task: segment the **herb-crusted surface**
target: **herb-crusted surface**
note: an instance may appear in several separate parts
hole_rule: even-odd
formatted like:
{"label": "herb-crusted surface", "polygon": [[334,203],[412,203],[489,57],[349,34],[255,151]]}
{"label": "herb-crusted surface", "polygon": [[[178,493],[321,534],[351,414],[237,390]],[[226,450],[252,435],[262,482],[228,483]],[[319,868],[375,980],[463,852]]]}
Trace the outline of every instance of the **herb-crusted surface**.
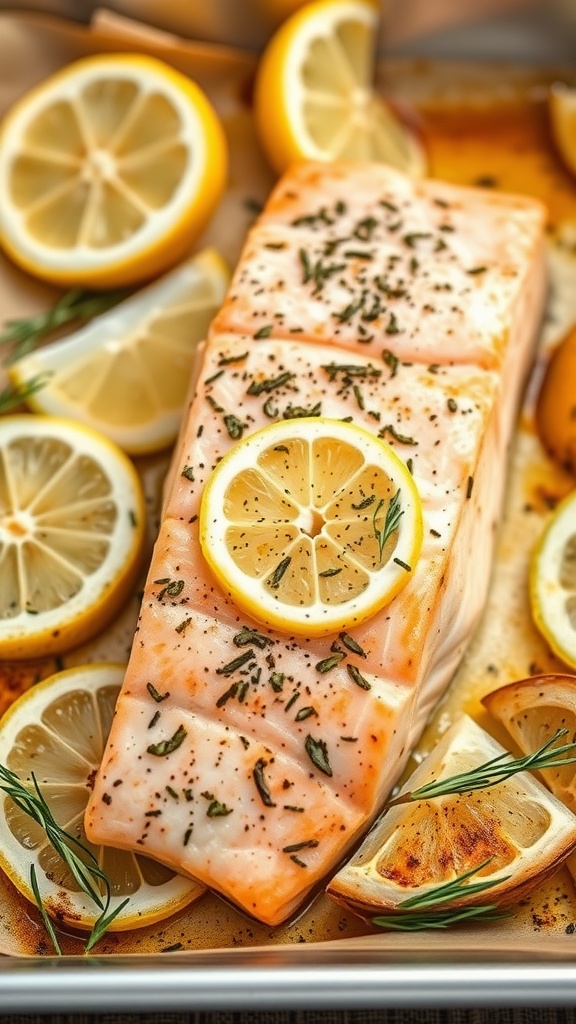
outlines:
{"label": "herb-crusted surface", "polygon": [[[543,214],[537,203],[429,183],[415,185],[385,167],[303,167],[281,181],[251,236],[223,308],[211,330],[196,391],[179,445],[126,679],[87,817],[89,836],[111,844],[132,847],[194,876],[270,925],[283,921],[330,871],[371,821],[400,772],[430,710],[453,673],[482,608],[503,487],[507,446],[543,300],[541,249]],[[316,640],[292,638],[245,619],[209,573],[198,544],[198,516],[203,487],[213,467],[238,439],[275,420],[319,415],[349,420],[385,438],[410,469],[422,498],[425,526],[423,551],[402,593],[365,624]],[[423,310],[431,287],[456,281],[467,290],[452,310],[449,288],[434,289],[442,314]]]}

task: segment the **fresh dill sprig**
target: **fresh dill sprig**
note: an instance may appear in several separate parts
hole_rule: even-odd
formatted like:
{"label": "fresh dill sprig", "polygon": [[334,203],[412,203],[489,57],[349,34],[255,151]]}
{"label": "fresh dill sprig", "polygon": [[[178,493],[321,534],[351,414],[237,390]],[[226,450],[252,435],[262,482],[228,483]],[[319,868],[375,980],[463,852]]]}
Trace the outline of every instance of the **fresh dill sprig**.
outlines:
{"label": "fresh dill sprig", "polygon": [[468,870],[454,878],[422,893],[418,893],[397,904],[393,913],[377,916],[372,919],[372,924],[383,929],[402,931],[413,931],[423,929],[440,929],[471,919],[480,919],[484,921],[494,921],[508,916],[508,912],[498,910],[497,904],[488,904],[469,907],[445,907],[450,901],[488,890],[510,877],[488,878],[470,884],[468,880],[479,872],[491,862],[492,858],[488,858],[479,865]]}
{"label": "fresh dill sprig", "polygon": [[48,374],[38,374],[22,384],[23,385],[15,386],[8,384],[0,391],[0,414],[5,413],[25,402],[32,395],[45,386],[48,378]]}
{"label": "fresh dill sprig", "polygon": [[380,530],[377,525],[377,519],[380,513],[381,508],[385,503],[385,499],[380,499],[373,515],[373,523],[374,533],[378,542],[380,560],[382,557],[383,551],[387,540],[390,536],[398,527],[403,511],[401,507],[401,491],[399,488],[388,503],[386,511],[384,523]]}
{"label": "fresh dill sprig", "polygon": [[[114,910],[110,912],[111,886],[107,876],[98,866],[96,858],[78,839],[59,826],[41,792],[35,774],[31,773],[32,788],[28,788],[15,773],[0,764],[0,790],[12,798],[16,806],[40,825],[52,847],[61,858],[80,889],[92,900],[101,912],[94,925],[85,947],[85,952],[89,952],[105,933],[113,921],[130,900],[125,900]],[[47,917],[47,912],[41,901],[36,875],[32,865],[31,874],[32,889],[44,921]],[[58,954],[60,950],[52,928],[46,926]]]}
{"label": "fresh dill sprig", "polygon": [[45,337],[59,328],[73,321],[85,321],[109,309],[129,293],[125,289],[95,294],[80,288],[74,288],[62,295],[51,308],[43,312],[27,317],[13,319],[6,322],[4,331],[0,336],[0,345],[13,346],[5,361],[6,364],[13,363],[32,350]]}
{"label": "fresh dill sprig", "polygon": [[[470,770],[442,779],[434,780],[412,791],[402,793],[388,802],[387,807],[453,794],[461,794],[492,787],[523,771],[532,771],[560,767],[576,762],[576,742],[553,747],[556,742],[568,733],[568,729],[560,729],[545,743],[535,751],[520,758],[513,758],[509,752],[505,752]],[[571,753],[575,756],[562,756]]]}

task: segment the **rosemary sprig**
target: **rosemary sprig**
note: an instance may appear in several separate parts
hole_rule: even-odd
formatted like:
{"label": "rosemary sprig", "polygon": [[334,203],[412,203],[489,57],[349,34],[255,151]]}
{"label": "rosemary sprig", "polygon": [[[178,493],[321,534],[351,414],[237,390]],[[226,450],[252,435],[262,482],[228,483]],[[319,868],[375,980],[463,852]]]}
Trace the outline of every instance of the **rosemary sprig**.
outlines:
{"label": "rosemary sprig", "polygon": [[4,331],[0,336],[0,345],[12,346],[11,352],[5,361],[7,365],[12,363],[32,350],[45,337],[60,327],[74,321],[86,321],[105,311],[127,296],[128,292],[124,289],[95,294],[80,288],[73,288],[60,297],[50,309],[29,317],[13,319],[6,322]]}
{"label": "rosemary sprig", "polygon": [[480,864],[462,873],[455,878],[426,891],[415,895],[397,904],[393,914],[380,915],[372,919],[373,924],[384,929],[412,931],[423,929],[440,929],[466,920],[479,918],[485,921],[494,921],[508,916],[507,912],[498,910],[496,903],[464,908],[457,907],[451,908],[444,906],[454,899],[486,891],[510,877],[488,878],[480,881],[469,883],[469,879],[488,865],[493,858],[488,858]]}
{"label": "rosemary sprig", "polygon": [[[28,789],[17,775],[0,764],[0,790],[10,796],[18,808],[38,823],[45,832],[48,840],[53,848],[61,858],[80,889],[93,901],[101,912],[94,925],[85,947],[85,953],[93,948],[128,902],[127,898],[113,912],[109,909],[112,895],[110,882],[104,872],[99,868],[95,857],[78,839],[59,826],[41,792],[35,774],[31,773],[32,789]],[[33,866],[31,872],[31,885],[41,913],[46,923],[47,913],[42,903]],[[58,954],[59,947],[52,928],[46,926]],[[103,896],[98,888],[102,885]]]}
{"label": "rosemary sprig", "polygon": [[390,536],[398,527],[403,511],[401,507],[401,490],[398,489],[389,502],[386,511],[384,523],[381,529],[377,526],[377,518],[384,503],[385,499],[380,499],[373,515],[373,525],[374,533],[379,545],[379,556],[381,560],[386,542]]}
{"label": "rosemary sprig", "polygon": [[4,387],[0,392],[0,414],[5,413],[20,405],[44,386],[48,378],[47,374],[38,374],[21,385],[14,387],[9,384]]}
{"label": "rosemary sprig", "polygon": [[[387,808],[413,801],[426,800],[451,794],[461,794],[492,787],[523,771],[534,771],[558,767],[576,762],[576,741],[552,748],[556,742],[568,733],[568,729],[558,729],[550,739],[534,752],[519,758],[513,758],[509,752],[505,752],[470,770],[443,779],[433,780],[415,790],[403,793],[388,802]],[[575,756],[562,756],[573,753]]]}

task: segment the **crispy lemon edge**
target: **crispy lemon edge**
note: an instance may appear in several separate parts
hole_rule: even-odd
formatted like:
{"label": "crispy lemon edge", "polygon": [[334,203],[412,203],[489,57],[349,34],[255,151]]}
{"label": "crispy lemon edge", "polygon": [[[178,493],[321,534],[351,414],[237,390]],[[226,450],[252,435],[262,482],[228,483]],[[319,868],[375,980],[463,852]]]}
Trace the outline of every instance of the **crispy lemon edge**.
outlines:
{"label": "crispy lemon edge", "polygon": [[544,612],[539,569],[545,548],[557,524],[566,511],[573,506],[576,522],[576,490],[573,490],[557,505],[552,517],[545,527],[533,551],[530,563],[529,574],[529,600],[533,620],[537,628],[550,647],[553,653],[565,664],[576,670],[576,631],[574,638],[575,647],[574,654],[570,654],[558,641],[550,625],[549,618]]}

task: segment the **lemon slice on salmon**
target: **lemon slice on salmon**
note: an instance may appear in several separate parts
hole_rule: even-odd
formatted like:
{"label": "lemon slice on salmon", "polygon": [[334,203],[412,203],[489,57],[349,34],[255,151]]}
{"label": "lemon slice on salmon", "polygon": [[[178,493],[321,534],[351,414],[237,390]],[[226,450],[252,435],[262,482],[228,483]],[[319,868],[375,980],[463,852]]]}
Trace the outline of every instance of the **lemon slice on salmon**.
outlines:
{"label": "lemon slice on salmon", "polygon": [[[63,671],[27,690],[0,719],[0,764],[12,772],[29,791],[34,791],[33,773],[43,799],[58,826],[83,845],[109,880],[112,896],[108,912],[113,912],[128,898],[127,905],[112,922],[111,931],[143,927],[168,917],[204,893],[204,887],[141,855],[91,844],[85,836],[83,820],[95,773],[99,767],[124,674],[123,666],[112,664],[90,664]],[[3,791],[0,795],[0,865],[19,891],[31,902],[36,902],[30,882],[30,868],[34,866],[42,903],[48,914],[61,924],[78,929],[91,929],[101,913],[96,903],[82,891],[63,859],[55,850],[41,824],[35,821]]]}
{"label": "lemon slice on salmon", "polygon": [[106,53],[83,58],[64,67],[23,96],[7,114],[0,131],[0,241],[10,257],[31,274],[63,286],[80,285],[95,289],[131,284],[155,276],[184,257],[213,212],[225,185],[227,163],[226,144],[221,125],[207,98],[193,81],[158,59],[139,54]]}
{"label": "lemon slice on salmon", "polygon": [[0,658],[29,658],[58,653],[80,644],[99,631],[124,604],[134,587],[144,547],[146,516],[142,487],[134,466],[120,449],[92,430],[68,420],[30,415],[0,417]]}
{"label": "lemon slice on salmon", "polygon": [[44,384],[27,399],[27,404],[36,411],[76,419],[101,432],[131,454],[142,454],[158,450],[173,442],[178,431],[198,343],[204,339],[210,322],[223,299],[229,274],[216,250],[206,249],[67,337],[24,356],[9,368],[9,375],[16,386],[25,389],[28,381],[42,379]]}
{"label": "lemon slice on salmon", "polygon": [[426,157],[418,140],[374,88],[374,58],[378,25],[377,5],[366,0],[315,0],[302,6],[284,22],[269,42],[260,61],[255,88],[255,113],[260,139],[273,167],[280,173],[296,160],[374,160],[388,163],[409,174],[420,177],[425,171]]}
{"label": "lemon slice on salmon", "polygon": [[530,598],[533,617],[536,625],[556,655],[569,666],[576,668],[576,489],[558,505],[532,556],[530,574]]}
{"label": "lemon slice on salmon", "polygon": [[259,621],[290,634],[323,635],[361,623],[389,602],[409,581],[420,553],[423,526],[420,497],[409,470],[387,443],[354,424],[320,417],[279,421],[240,440],[218,464],[205,485],[200,512],[200,541],[205,558],[219,581],[235,603]]}
{"label": "lemon slice on salmon", "polygon": [[[354,856],[329,883],[328,894],[363,917],[378,922],[378,915],[390,915],[400,925],[403,915],[419,906],[423,917],[430,907],[454,913],[470,908],[509,906],[551,874],[576,846],[576,817],[528,772],[520,772],[491,787],[407,801],[390,807]],[[461,773],[470,773],[491,760],[505,755],[505,749],[469,717],[464,714],[446,731],[430,754],[420,763],[401,790],[399,795],[411,793],[430,782],[446,780]],[[434,904],[439,887],[453,886],[451,898]]]}

